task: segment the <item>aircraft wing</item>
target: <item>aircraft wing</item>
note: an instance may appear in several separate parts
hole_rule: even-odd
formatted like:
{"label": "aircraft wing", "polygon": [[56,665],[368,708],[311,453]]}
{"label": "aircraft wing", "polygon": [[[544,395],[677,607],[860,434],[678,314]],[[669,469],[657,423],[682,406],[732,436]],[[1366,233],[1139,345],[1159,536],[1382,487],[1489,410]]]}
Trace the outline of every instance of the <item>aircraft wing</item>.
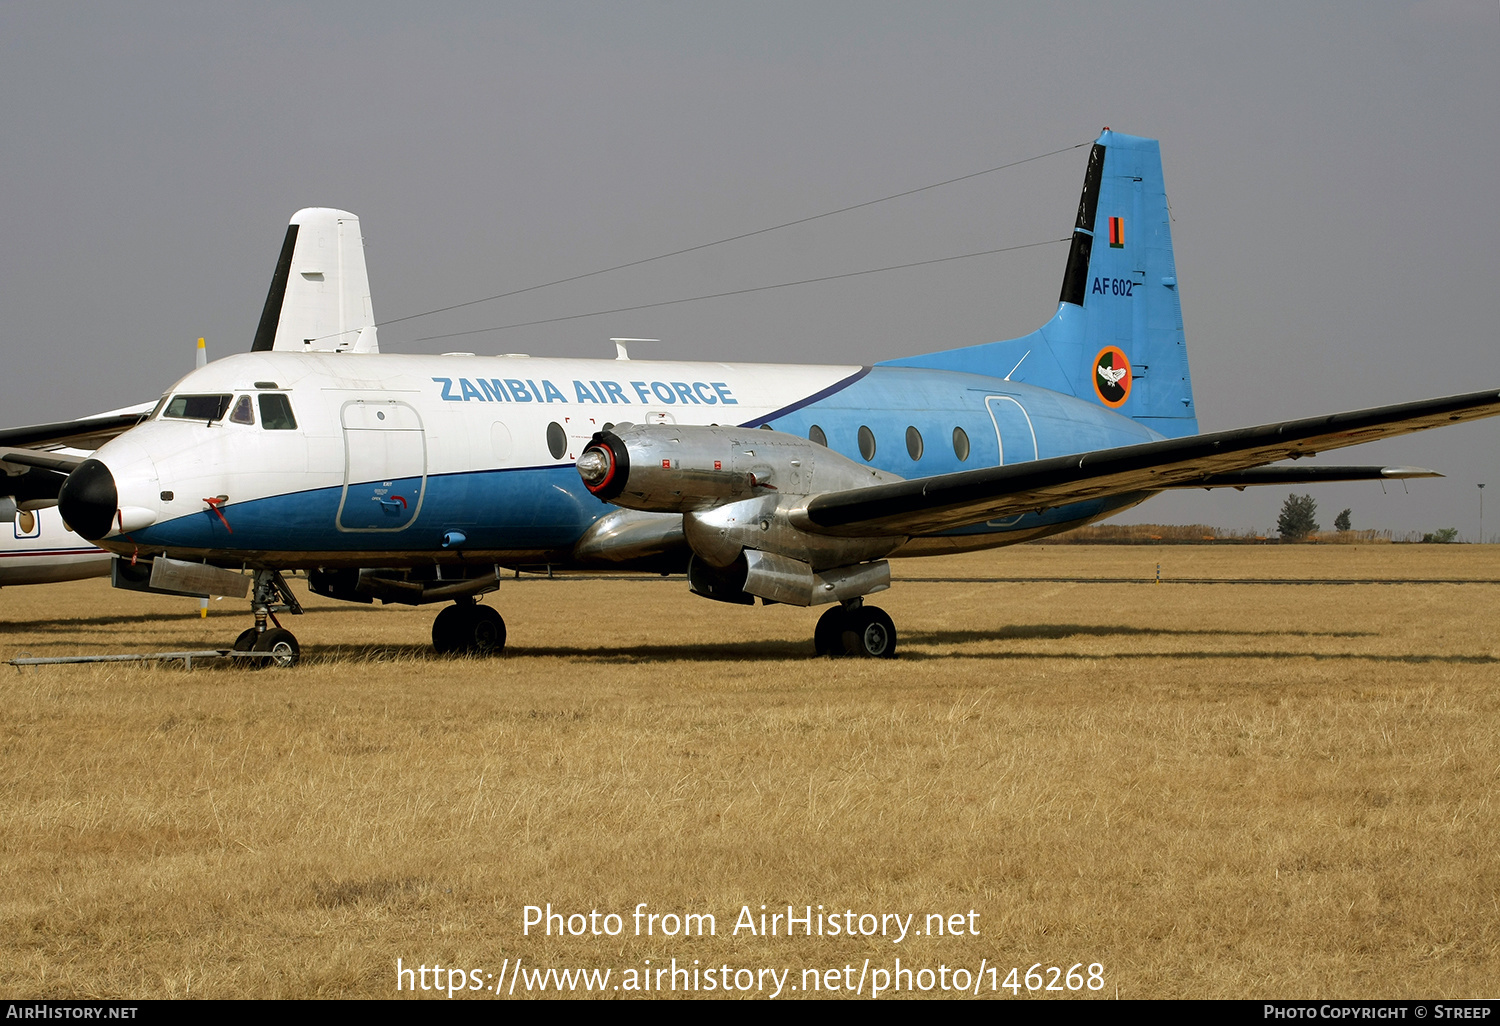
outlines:
{"label": "aircraft wing", "polygon": [[812,532],[840,536],[927,534],[994,519],[1112,495],[1189,487],[1237,486],[1236,479],[1255,484],[1311,479],[1274,476],[1294,468],[1266,468],[1246,480],[1248,470],[1271,463],[1472,419],[1500,415],[1500,391],[1487,391],[1122,447],[998,467],[986,468],[817,495],[797,517],[800,526]]}
{"label": "aircraft wing", "polygon": [[66,475],[88,458],[84,456],[76,456],[44,450],[25,449],[12,448],[0,446],[0,463],[61,472]]}
{"label": "aircraft wing", "polygon": [[1423,468],[1410,467],[1358,466],[1293,466],[1277,465],[1255,467],[1243,470],[1214,474],[1207,477],[1168,486],[1175,489],[1232,487],[1241,490],[1249,486],[1276,485],[1301,485],[1339,481],[1374,480],[1402,480],[1420,478],[1444,477],[1440,473]]}
{"label": "aircraft wing", "polygon": [[65,476],[87,457],[57,450],[66,449],[90,451],[134,426],[152,410],[154,404],[147,403],[71,421],[0,430],[0,496],[23,502],[55,500]]}
{"label": "aircraft wing", "polygon": [[0,429],[0,448],[70,448],[84,450],[97,449],[105,442],[134,426],[153,409],[154,402],[139,405],[71,421],[4,429]]}

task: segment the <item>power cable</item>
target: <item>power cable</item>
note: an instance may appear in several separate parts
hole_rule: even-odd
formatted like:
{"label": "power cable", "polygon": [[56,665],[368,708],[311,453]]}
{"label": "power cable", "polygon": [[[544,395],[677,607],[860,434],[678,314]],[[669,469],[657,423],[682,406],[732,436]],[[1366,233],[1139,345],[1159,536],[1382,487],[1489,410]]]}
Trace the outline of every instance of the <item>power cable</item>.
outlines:
{"label": "power cable", "polygon": [[782,288],[854,277],[863,275],[910,268],[1009,252],[1071,241],[1071,236],[990,250],[819,277],[704,295],[528,321],[457,332],[420,337],[412,340],[418,342],[444,339],[611,314],[636,311],[703,300],[736,296]]}
{"label": "power cable", "polygon": [[[986,175],[1091,145],[1093,140],[1087,141],[927,185],[744,233],[676,250],[473,300],[377,323],[377,327],[385,327],[411,320],[494,301],[698,251],[875,205]],[[451,336],[428,336],[434,338]]]}

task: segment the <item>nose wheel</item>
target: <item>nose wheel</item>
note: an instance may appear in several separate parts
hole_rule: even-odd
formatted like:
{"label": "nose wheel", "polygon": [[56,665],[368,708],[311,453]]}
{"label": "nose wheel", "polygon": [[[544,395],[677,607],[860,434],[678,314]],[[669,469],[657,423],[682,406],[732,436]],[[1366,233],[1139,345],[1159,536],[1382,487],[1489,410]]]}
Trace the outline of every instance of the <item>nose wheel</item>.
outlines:
{"label": "nose wheel", "polygon": [[300,648],[294,634],[283,628],[273,628],[261,634],[252,647],[252,651],[260,653],[268,653],[272,658],[257,661],[263,666],[273,665],[279,668],[290,668],[298,662],[300,655]]}
{"label": "nose wheel", "polygon": [[895,658],[897,643],[897,635],[891,618],[881,608],[860,604],[835,606],[825,612],[815,628],[814,642],[817,655],[834,657],[849,656],[872,658]]}
{"label": "nose wheel", "polygon": [[254,670],[268,667],[289,668],[296,665],[300,657],[300,647],[293,633],[279,626],[267,627],[268,620],[275,623],[274,612],[302,613],[302,609],[281,574],[276,571],[259,570],[255,572],[252,597],[252,610],[256,625],[241,632],[233,644],[233,651],[266,653],[271,658],[243,660]]}
{"label": "nose wheel", "polygon": [[262,652],[270,654],[272,658],[245,660],[253,670],[273,666],[280,668],[289,668],[296,665],[300,657],[300,647],[294,635],[288,630],[278,627],[260,631],[253,627],[245,630],[234,641],[233,650],[237,652]]}
{"label": "nose wheel", "polygon": [[440,654],[466,654],[480,656],[495,656],[502,653],[506,640],[506,627],[500,614],[492,608],[469,600],[459,602],[442,610],[434,621],[432,629],[433,647]]}

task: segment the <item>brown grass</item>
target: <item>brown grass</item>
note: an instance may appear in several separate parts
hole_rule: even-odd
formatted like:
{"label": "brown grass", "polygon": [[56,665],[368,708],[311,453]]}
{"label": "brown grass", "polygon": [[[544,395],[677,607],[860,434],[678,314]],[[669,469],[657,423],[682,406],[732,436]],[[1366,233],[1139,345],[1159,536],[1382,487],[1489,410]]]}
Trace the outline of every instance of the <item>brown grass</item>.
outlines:
{"label": "brown grass", "polygon": [[[395,997],[395,960],[498,972],[507,957],[531,966],[641,968],[645,960],[789,969],[903,965],[913,967],[1103,963],[1108,997],[1464,997],[1492,993],[1500,966],[1500,706],[1496,584],[1185,584],[1190,579],[1500,580],[1500,550],[1486,547],[1032,548],[898,564],[898,585],[879,599],[901,631],[903,658],[879,663],[811,659],[812,611],[722,606],[689,596],[680,580],[521,579],[491,598],[510,623],[510,655],[490,662],[433,658],[425,647],[433,611],[310,602],[296,629],[307,662],[292,672],[115,664],[0,671],[0,988],[6,997]],[[182,649],[229,642],[249,617],[226,601],[200,621],[194,601],[117,593],[98,581],[0,592],[0,656]],[[979,911],[979,937],[839,938],[729,937],[741,904],[903,913]],[[550,903],[559,910],[626,914],[620,938],[521,936],[521,906]],[[629,937],[628,912],[644,900],[654,912],[714,912],[720,935],[700,940]]]}

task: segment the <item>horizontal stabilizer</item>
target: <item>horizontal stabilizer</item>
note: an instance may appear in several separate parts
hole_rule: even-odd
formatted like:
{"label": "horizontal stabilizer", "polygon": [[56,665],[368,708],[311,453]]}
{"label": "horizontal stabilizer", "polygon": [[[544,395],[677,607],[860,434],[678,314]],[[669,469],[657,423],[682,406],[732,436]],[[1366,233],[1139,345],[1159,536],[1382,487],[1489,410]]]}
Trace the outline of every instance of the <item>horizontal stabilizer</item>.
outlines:
{"label": "horizontal stabilizer", "polygon": [[1103,497],[1184,487],[1203,487],[1203,481],[1280,461],[1458,422],[1500,415],[1500,391],[1487,391],[1129,446],[824,494],[814,497],[795,518],[804,530],[843,537],[871,534],[917,535],[937,532],[995,518],[1044,510]]}

